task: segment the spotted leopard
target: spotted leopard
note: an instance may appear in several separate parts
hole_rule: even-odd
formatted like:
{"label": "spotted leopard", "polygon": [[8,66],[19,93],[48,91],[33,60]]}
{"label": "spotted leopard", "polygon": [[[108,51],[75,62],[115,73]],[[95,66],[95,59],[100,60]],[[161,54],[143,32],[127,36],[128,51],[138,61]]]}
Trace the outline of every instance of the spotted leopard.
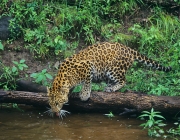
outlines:
{"label": "spotted leopard", "polygon": [[167,72],[171,70],[171,67],[164,67],[156,62],[142,55],[136,51],[126,46],[119,43],[111,43],[105,42],[90,46],[69,58],[65,59],[61,64],[57,75],[54,80],[52,87],[48,88],[49,104],[51,107],[51,112],[56,112],[57,114],[61,114],[61,110],[64,104],[68,102],[68,96],[70,89],[78,84],[82,84],[82,90],[80,94],[80,99],[85,102],[90,97],[91,89],[91,84],[92,80],[102,80],[109,81],[112,85],[108,85],[105,89],[106,92],[113,92],[118,90],[124,86],[125,82],[125,76],[126,72],[135,60],[145,64],[158,70]]}

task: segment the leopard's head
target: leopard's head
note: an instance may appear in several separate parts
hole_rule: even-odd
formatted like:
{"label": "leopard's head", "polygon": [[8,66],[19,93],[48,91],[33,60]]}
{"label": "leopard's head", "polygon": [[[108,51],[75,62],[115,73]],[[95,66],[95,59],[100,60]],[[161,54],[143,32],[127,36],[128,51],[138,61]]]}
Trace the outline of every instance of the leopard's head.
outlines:
{"label": "leopard's head", "polygon": [[53,88],[47,88],[47,90],[48,94],[47,94],[49,97],[49,105],[51,106],[50,113],[56,113],[57,116],[61,115],[61,110],[64,104],[68,102],[68,98],[69,88],[61,87],[62,88],[57,88],[51,87]]}

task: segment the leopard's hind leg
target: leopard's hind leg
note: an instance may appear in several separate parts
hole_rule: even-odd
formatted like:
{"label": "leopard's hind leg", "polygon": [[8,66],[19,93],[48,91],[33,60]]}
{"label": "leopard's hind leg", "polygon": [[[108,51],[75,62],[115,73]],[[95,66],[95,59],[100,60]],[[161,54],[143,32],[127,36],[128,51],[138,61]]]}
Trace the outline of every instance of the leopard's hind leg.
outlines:
{"label": "leopard's hind leg", "polygon": [[106,70],[106,75],[110,81],[112,81],[113,84],[112,85],[108,85],[105,89],[106,92],[114,92],[118,90],[124,86],[125,84],[125,74],[127,69],[131,66],[133,61],[130,59],[126,59],[126,62],[123,63],[123,65],[121,61],[114,61],[117,63],[113,63],[110,67],[109,65],[107,72]]}
{"label": "leopard's hind leg", "polygon": [[121,79],[116,79],[114,80],[116,81],[112,82],[116,84],[109,85],[105,88],[105,92],[114,92],[122,88],[125,84],[125,78],[119,78]]}

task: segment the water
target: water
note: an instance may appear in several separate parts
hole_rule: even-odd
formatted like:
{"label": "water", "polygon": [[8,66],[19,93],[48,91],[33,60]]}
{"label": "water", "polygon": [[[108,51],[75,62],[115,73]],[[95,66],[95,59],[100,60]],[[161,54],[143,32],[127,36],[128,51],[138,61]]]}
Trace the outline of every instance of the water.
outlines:
{"label": "water", "polygon": [[20,112],[16,110],[0,109],[0,140],[58,140],[153,140],[147,136],[147,131],[138,126],[143,122],[135,118],[131,118],[121,117],[117,115],[111,119],[108,118],[102,114],[82,113],[74,113],[68,116],[62,120],[57,117],[52,118],[44,114],[42,110],[30,109],[23,111],[25,112]]}

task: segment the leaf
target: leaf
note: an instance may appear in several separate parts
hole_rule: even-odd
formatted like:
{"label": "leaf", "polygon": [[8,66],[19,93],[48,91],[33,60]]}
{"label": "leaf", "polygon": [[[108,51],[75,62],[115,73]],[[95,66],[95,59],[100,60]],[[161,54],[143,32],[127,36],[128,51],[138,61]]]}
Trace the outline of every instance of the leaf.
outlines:
{"label": "leaf", "polygon": [[158,111],[156,111],[152,112],[156,114],[157,113],[162,113]]}
{"label": "leaf", "polygon": [[38,74],[37,73],[33,73],[29,76],[35,78],[36,78]]}
{"label": "leaf", "polygon": [[150,114],[150,112],[146,111],[141,112],[145,114]]}
{"label": "leaf", "polygon": [[25,64],[22,64],[23,67],[27,68],[29,67]]}
{"label": "leaf", "polygon": [[20,63],[24,63],[25,61],[26,60],[22,59],[21,58]]}
{"label": "leaf", "polygon": [[152,120],[148,120],[147,125],[148,123],[149,128],[151,128],[153,124],[153,121]]}
{"label": "leaf", "polygon": [[162,120],[156,120],[155,123],[158,124],[162,122]]}
{"label": "leaf", "polygon": [[173,124],[177,125],[180,123],[176,122]]}
{"label": "leaf", "polygon": [[14,65],[12,68],[12,72],[14,73],[17,72],[17,69]]}
{"label": "leaf", "polygon": [[154,110],[152,107],[151,112],[151,113],[155,111]]}
{"label": "leaf", "polygon": [[57,45],[59,39],[57,36],[54,40],[54,41]]}
{"label": "leaf", "polygon": [[160,118],[165,119],[163,116],[159,115],[154,115],[154,117],[156,117]]}
{"label": "leaf", "polygon": [[22,72],[23,69],[23,66],[19,66],[19,68]]}
{"label": "leaf", "polygon": [[143,114],[138,117],[139,118],[144,117],[148,117],[150,115],[146,114]]}
{"label": "leaf", "polygon": [[160,128],[159,133],[164,134],[165,133],[163,129],[161,129]]}
{"label": "leaf", "polygon": [[161,123],[157,125],[161,127],[163,126],[166,126],[168,124]]}
{"label": "leaf", "polygon": [[42,73],[46,73],[47,71],[47,69],[43,69],[42,72]]}
{"label": "leaf", "polygon": [[146,125],[146,123],[141,124],[139,125],[145,127]]}
{"label": "leaf", "polygon": [[155,137],[160,137],[162,136],[158,133],[155,133]]}
{"label": "leaf", "polygon": [[44,76],[43,75],[39,75],[35,81],[38,83],[40,83],[44,78]]}
{"label": "leaf", "polygon": [[4,50],[4,46],[2,44],[0,40],[0,50]]}
{"label": "leaf", "polygon": [[11,61],[15,64],[17,65],[20,64],[16,61]]}
{"label": "leaf", "polygon": [[48,79],[53,79],[53,77],[49,74],[47,73],[45,74]]}
{"label": "leaf", "polygon": [[154,126],[154,128],[159,130],[161,128],[158,126]]}
{"label": "leaf", "polygon": [[47,81],[44,81],[43,84],[45,86],[49,85],[48,84]]}

